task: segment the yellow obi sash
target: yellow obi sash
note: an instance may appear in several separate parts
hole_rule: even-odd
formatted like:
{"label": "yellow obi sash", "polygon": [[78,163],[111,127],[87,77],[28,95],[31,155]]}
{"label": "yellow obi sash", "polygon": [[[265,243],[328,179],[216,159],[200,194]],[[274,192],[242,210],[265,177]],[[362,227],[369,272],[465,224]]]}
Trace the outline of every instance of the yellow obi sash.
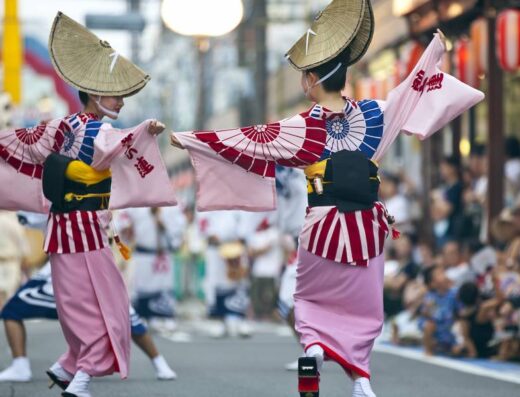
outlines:
{"label": "yellow obi sash", "polygon": [[[102,182],[111,178],[111,173],[110,169],[99,171],[79,160],[73,160],[68,165],[65,172],[65,175],[68,180],[85,185],[88,187]],[[110,197],[110,192],[105,193],[90,193],[86,194],[66,193],[65,196],[65,201],[69,202],[73,200],[82,200],[86,198],[101,198],[105,199]]]}

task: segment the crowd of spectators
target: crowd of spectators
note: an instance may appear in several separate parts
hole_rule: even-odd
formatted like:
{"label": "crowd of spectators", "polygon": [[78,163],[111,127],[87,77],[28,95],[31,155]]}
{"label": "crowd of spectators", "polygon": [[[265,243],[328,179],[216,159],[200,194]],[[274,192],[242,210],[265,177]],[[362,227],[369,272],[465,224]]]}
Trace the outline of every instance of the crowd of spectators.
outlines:
{"label": "crowd of spectators", "polygon": [[[517,139],[509,138],[506,143],[507,161],[505,167],[505,206],[501,214],[488,225],[486,212],[487,180],[487,159],[485,145],[475,145],[466,161],[451,157],[445,157],[439,165],[441,184],[431,192],[429,206],[431,225],[425,225],[418,194],[404,175],[383,174],[381,195],[403,233],[399,240],[392,241],[386,252],[387,260],[385,271],[385,313],[392,332],[392,342],[401,345],[422,345],[427,355],[442,354],[473,358],[492,358],[500,360],[520,360],[520,145]],[[424,231],[429,229],[430,234],[426,237]]]}

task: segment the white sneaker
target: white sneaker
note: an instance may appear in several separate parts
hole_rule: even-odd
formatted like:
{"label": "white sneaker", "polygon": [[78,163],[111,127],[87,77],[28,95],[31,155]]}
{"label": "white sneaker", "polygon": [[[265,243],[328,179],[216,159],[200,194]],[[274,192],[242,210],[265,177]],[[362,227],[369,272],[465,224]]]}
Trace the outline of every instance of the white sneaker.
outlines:
{"label": "white sneaker", "polygon": [[166,361],[163,356],[159,355],[152,360],[156,372],[156,376],[158,380],[173,380],[177,379],[177,375],[170,367]]}
{"label": "white sneaker", "polygon": [[91,378],[91,376],[80,370],[75,375],[73,379],[63,394],[63,395],[67,396],[71,395],[75,397],[92,397],[88,389]]}
{"label": "white sneaker", "polygon": [[377,397],[374,393],[371,388],[370,382],[368,378],[358,378],[354,383],[354,387],[352,397]]}
{"label": "white sneaker", "polygon": [[295,361],[290,363],[289,363],[285,365],[285,369],[289,371],[298,371],[298,360]]}
{"label": "white sneaker", "polygon": [[243,320],[238,323],[238,333],[240,337],[244,338],[248,338],[252,336],[253,332],[253,328],[248,321],[244,320]]}
{"label": "white sneaker", "polygon": [[32,378],[29,359],[26,357],[19,357],[14,359],[10,366],[1,372],[0,373],[0,382],[29,382]]}
{"label": "white sneaker", "polygon": [[149,320],[149,327],[154,331],[160,333],[166,332],[167,333],[171,333],[175,331],[178,327],[176,321],[174,320],[175,319],[154,317]]}

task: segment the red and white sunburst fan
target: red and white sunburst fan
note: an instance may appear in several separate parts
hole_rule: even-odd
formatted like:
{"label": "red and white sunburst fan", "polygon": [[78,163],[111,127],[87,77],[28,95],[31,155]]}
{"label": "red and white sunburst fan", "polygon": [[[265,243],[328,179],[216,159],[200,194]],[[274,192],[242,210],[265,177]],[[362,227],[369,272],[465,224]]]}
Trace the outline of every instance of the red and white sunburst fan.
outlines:
{"label": "red and white sunburst fan", "polygon": [[0,137],[0,157],[8,163],[19,172],[32,177],[41,178],[42,172],[42,166],[37,164],[42,162],[54,147],[50,145],[45,136],[46,129],[55,129],[55,126],[42,124],[35,127],[3,131]]}
{"label": "red and white sunburst fan", "polygon": [[56,120],[45,124],[41,124],[35,127],[15,129],[17,130],[4,130],[0,136],[0,157],[18,171],[33,178],[41,178],[43,170],[41,165],[47,156],[52,152],[59,152],[63,145],[66,132],[70,131],[70,126],[62,120]]}
{"label": "red and white sunburst fan", "polygon": [[[236,129],[213,131],[201,131],[195,132],[197,139],[208,144],[215,152],[229,161],[238,165],[248,171],[266,177],[275,177],[275,162],[280,165],[303,166],[311,164],[319,159],[319,156],[325,145],[326,134],[322,121],[300,115],[278,122],[262,125],[258,125]],[[261,153],[261,159],[256,155]]]}

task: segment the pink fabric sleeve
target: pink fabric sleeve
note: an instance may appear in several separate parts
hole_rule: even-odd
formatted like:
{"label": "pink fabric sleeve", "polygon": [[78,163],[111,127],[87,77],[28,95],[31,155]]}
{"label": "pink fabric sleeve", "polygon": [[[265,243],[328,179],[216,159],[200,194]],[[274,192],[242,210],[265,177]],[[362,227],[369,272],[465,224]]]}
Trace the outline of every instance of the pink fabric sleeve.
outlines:
{"label": "pink fabric sleeve", "polygon": [[42,164],[50,153],[57,150],[62,142],[63,136],[56,133],[63,120],[54,120],[46,124],[41,124],[35,127],[0,131],[0,208],[8,210],[22,210],[41,213],[46,213],[49,209],[49,204],[43,195],[41,183],[41,178],[43,170]]}
{"label": "pink fabric sleeve", "polygon": [[410,134],[415,135],[422,140],[427,138],[464,112],[484,99],[483,93],[463,83],[452,76],[440,70],[439,63],[445,50],[444,45],[437,33],[410,75],[397,87],[390,92],[386,101],[379,102],[384,112],[385,127],[382,141],[374,157],[376,161],[382,157],[401,131]]}
{"label": "pink fabric sleeve", "polygon": [[177,204],[173,187],[162,159],[156,137],[149,134],[147,130],[151,120],[147,120],[135,127],[127,129],[115,129],[109,124],[103,124],[94,143],[95,149],[92,166],[97,169],[105,169],[110,168],[112,173],[112,187],[110,203],[110,209],[118,209],[136,207],[152,207],[173,206]]}
{"label": "pink fabric sleeve", "polygon": [[197,187],[197,210],[204,211],[240,209],[250,211],[268,211],[276,208],[275,164],[293,167],[302,167],[318,161],[325,147],[326,133],[322,121],[303,113],[275,123],[233,129],[214,131],[200,131],[173,133],[188,151],[196,173]]}

